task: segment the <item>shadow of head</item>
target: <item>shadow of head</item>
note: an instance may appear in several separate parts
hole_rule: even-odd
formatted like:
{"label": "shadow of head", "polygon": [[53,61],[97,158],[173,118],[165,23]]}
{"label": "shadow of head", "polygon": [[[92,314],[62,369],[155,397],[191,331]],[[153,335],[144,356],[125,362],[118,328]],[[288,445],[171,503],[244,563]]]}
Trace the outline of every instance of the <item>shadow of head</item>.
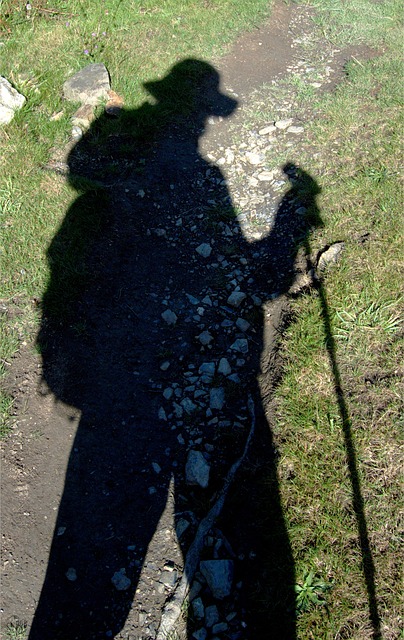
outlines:
{"label": "shadow of head", "polygon": [[170,113],[182,113],[197,112],[205,116],[228,117],[237,109],[237,101],[221,92],[219,88],[221,78],[215,68],[206,62],[195,59],[186,59],[174,65],[168,74],[162,79],[145,83],[143,87],[155,98],[158,107]]}

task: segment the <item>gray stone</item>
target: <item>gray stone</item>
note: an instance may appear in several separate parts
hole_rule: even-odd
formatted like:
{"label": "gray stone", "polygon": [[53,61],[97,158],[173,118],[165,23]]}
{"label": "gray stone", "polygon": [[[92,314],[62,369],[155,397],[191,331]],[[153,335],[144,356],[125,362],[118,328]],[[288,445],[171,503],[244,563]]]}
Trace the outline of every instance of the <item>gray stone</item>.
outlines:
{"label": "gray stone", "polygon": [[181,405],[188,415],[189,415],[198,407],[188,398],[184,398],[180,403]]}
{"label": "gray stone", "polygon": [[201,628],[193,633],[192,636],[195,640],[206,640],[208,635],[207,631],[205,628]]}
{"label": "gray stone", "polygon": [[118,591],[123,591],[128,590],[131,584],[131,580],[126,576],[126,570],[123,568],[116,572],[115,572],[111,580],[113,584]]}
{"label": "gray stone", "polygon": [[248,353],[248,341],[245,339],[241,338],[236,340],[235,341],[231,346],[230,348],[235,351],[245,354]]}
{"label": "gray stone", "polygon": [[215,363],[213,362],[204,362],[199,368],[199,374],[205,375],[208,376],[213,377],[215,373]]}
{"label": "gray stone", "polygon": [[216,605],[212,605],[205,608],[205,623],[206,627],[210,628],[214,625],[218,623],[220,618],[218,609]]}
{"label": "gray stone", "polygon": [[214,625],[212,629],[212,632],[216,634],[217,633],[221,633],[227,630],[228,629],[228,625],[226,622],[222,622]]}
{"label": "gray stone", "polygon": [[73,582],[77,580],[77,573],[75,569],[75,568],[72,567],[68,569],[65,575],[66,575],[66,577],[69,581]]}
{"label": "gray stone", "polygon": [[225,358],[221,358],[218,368],[218,372],[226,376],[230,374],[232,370],[230,365],[227,359]]}
{"label": "gray stone", "polygon": [[244,292],[239,291],[235,291],[227,298],[227,303],[234,307],[239,307],[244,300],[245,300],[247,296]]}
{"label": "gray stone", "polygon": [[225,402],[225,392],[223,386],[218,388],[214,388],[210,390],[210,409],[222,410]]}
{"label": "gray stone", "polygon": [[207,243],[203,243],[197,247],[196,250],[202,257],[206,257],[205,258],[210,256],[212,251],[212,247],[208,244]]}
{"label": "gray stone", "polygon": [[191,450],[188,455],[185,472],[186,472],[186,483],[192,485],[198,485],[204,488],[208,487],[210,468],[202,453],[199,451]]}
{"label": "gray stone", "polygon": [[195,617],[196,618],[200,620],[204,617],[204,606],[201,598],[199,597],[198,597],[193,600],[192,605],[193,613]]}
{"label": "gray stone", "polygon": [[174,326],[176,324],[177,320],[178,319],[176,314],[172,311],[168,309],[161,314],[162,317],[168,325]]}
{"label": "gray stone", "polygon": [[23,106],[27,99],[17,91],[9,82],[6,78],[0,76],[0,124],[8,124],[14,118],[15,112]]}
{"label": "gray stone", "polygon": [[238,318],[236,322],[236,326],[242,331],[245,332],[250,328],[250,323],[246,320],[242,318]]}
{"label": "gray stone", "polygon": [[189,528],[190,524],[186,519],[182,518],[180,518],[177,523],[176,526],[176,535],[179,540],[188,528]]}
{"label": "gray stone", "polygon": [[320,271],[324,271],[328,265],[336,263],[339,259],[342,253],[345,248],[345,242],[337,242],[333,244],[320,254],[317,264],[317,269]]}
{"label": "gray stone", "polygon": [[212,341],[213,340],[213,336],[207,331],[203,331],[197,338],[202,345],[205,346],[209,345]]}
{"label": "gray stone", "polygon": [[200,566],[201,572],[205,578],[210,589],[213,597],[220,600],[230,595],[232,586],[234,569],[233,560],[207,560],[205,561],[201,561]]}
{"label": "gray stone", "polygon": [[163,584],[167,587],[170,588],[174,587],[177,581],[178,575],[176,570],[172,571],[168,570],[161,571],[160,582]]}
{"label": "gray stone", "polygon": [[103,63],[95,63],[85,67],[75,74],[64,83],[63,88],[63,94],[65,99],[76,102],[80,102],[83,104],[98,105],[100,101],[108,99],[108,91],[111,89],[108,71]]}

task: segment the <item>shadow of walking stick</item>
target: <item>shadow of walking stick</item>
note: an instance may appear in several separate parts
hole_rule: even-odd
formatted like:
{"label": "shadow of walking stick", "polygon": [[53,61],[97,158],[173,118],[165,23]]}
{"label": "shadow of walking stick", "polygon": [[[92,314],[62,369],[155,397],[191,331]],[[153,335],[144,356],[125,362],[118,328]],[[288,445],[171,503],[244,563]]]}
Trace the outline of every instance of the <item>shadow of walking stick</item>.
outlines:
{"label": "shadow of walking stick", "polygon": [[[318,293],[321,307],[321,313],[324,329],[325,340],[332,377],[335,396],[342,425],[345,453],[352,493],[352,501],[358,532],[362,563],[362,567],[366,586],[370,621],[372,626],[372,640],[381,640],[380,619],[377,602],[375,580],[375,567],[371,550],[364,506],[364,502],[358,470],[356,449],[352,432],[352,423],[345,398],[341,377],[336,355],[336,345],[332,330],[326,290],[321,278],[314,278],[314,285]],[[306,255],[311,256],[310,243],[306,241]],[[313,264],[308,264],[310,271],[314,274]]]}

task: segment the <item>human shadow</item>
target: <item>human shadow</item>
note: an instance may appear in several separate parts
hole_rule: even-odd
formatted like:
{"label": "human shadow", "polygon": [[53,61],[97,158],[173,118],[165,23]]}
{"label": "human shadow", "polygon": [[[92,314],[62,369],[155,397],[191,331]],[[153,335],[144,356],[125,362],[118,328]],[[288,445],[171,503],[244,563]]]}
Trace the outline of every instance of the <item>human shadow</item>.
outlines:
{"label": "human shadow", "polygon": [[[251,455],[270,476],[270,495],[252,501],[254,508],[264,498],[271,513],[264,525],[271,528],[277,567],[265,574],[276,603],[270,616],[263,615],[256,624],[247,610],[247,632],[234,628],[239,637],[267,637],[269,621],[280,638],[295,638],[294,567],[279,495],[271,431],[263,413],[257,381],[263,344],[263,314],[261,302],[289,290],[296,278],[296,253],[313,226],[320,223],[315,197],[319,190],[314,180],[292,163],[283,168],[291,184],[280,205],[272,229],[261,241],[249,242],[244,238],[220,169],[201,155],[197,147],[209,116],[228,117],[237,107],[236,101],[220,92],[218,72],[205,62],[186,59],[173,67],[164,79],[145,84],[154,99],[114,120],[100,115],[69,155],[70,182],[78,193],[48,249],[50,281],[42,302],[42,325],[37,339],[43,358],[43,380],[56,399],[78,409],[81,415],[70,456],[44,583],[30,633],[29,640],[85,640],[118,636],[130,613],[133,637],[147,636],[132,606],[148,547],[167,502],[170,483],[174,481],[176,521],[189,519],[187,532],[180,536],[184,555],[197,518],[203,517],[210,496],[220,486],[229,465],[243,448],[248,428],[247,396],[253,395],[257,413],[257,433]],[[211,475],[207,489],[187,484],[184,474],[188,448],[201,451],[210,464]],[[228,297],[235,290],[246,294],[246,298],[233,305]],[[261,536],[261,528],[246,526],[247,535]],[[262,559],[266,549],[257,537],[258,557]],[[230,367],[221,374],[218,366],[223,357]],[[147,630],[151,637],[156,630],[152,620]],[[250,521],[258,517],[256,510],[245,516]],[[120,583],[110,581],[117,572]]]}

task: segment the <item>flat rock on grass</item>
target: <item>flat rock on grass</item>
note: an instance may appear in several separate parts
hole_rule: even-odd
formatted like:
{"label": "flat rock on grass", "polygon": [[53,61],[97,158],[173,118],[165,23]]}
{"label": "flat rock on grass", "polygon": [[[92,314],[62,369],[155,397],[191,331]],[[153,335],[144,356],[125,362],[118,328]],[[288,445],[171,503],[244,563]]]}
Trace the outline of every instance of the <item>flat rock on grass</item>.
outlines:
{"label": "flat rock on grass", "polygon": [[63,95],[65,99],[75,102],[81,102],[82,104],[97,105],[103,100],[108,100],[109,96],[110,86],[109,72],[103,63],[95,63],[87,66],[75,74],[64,83],[63,88]]}

